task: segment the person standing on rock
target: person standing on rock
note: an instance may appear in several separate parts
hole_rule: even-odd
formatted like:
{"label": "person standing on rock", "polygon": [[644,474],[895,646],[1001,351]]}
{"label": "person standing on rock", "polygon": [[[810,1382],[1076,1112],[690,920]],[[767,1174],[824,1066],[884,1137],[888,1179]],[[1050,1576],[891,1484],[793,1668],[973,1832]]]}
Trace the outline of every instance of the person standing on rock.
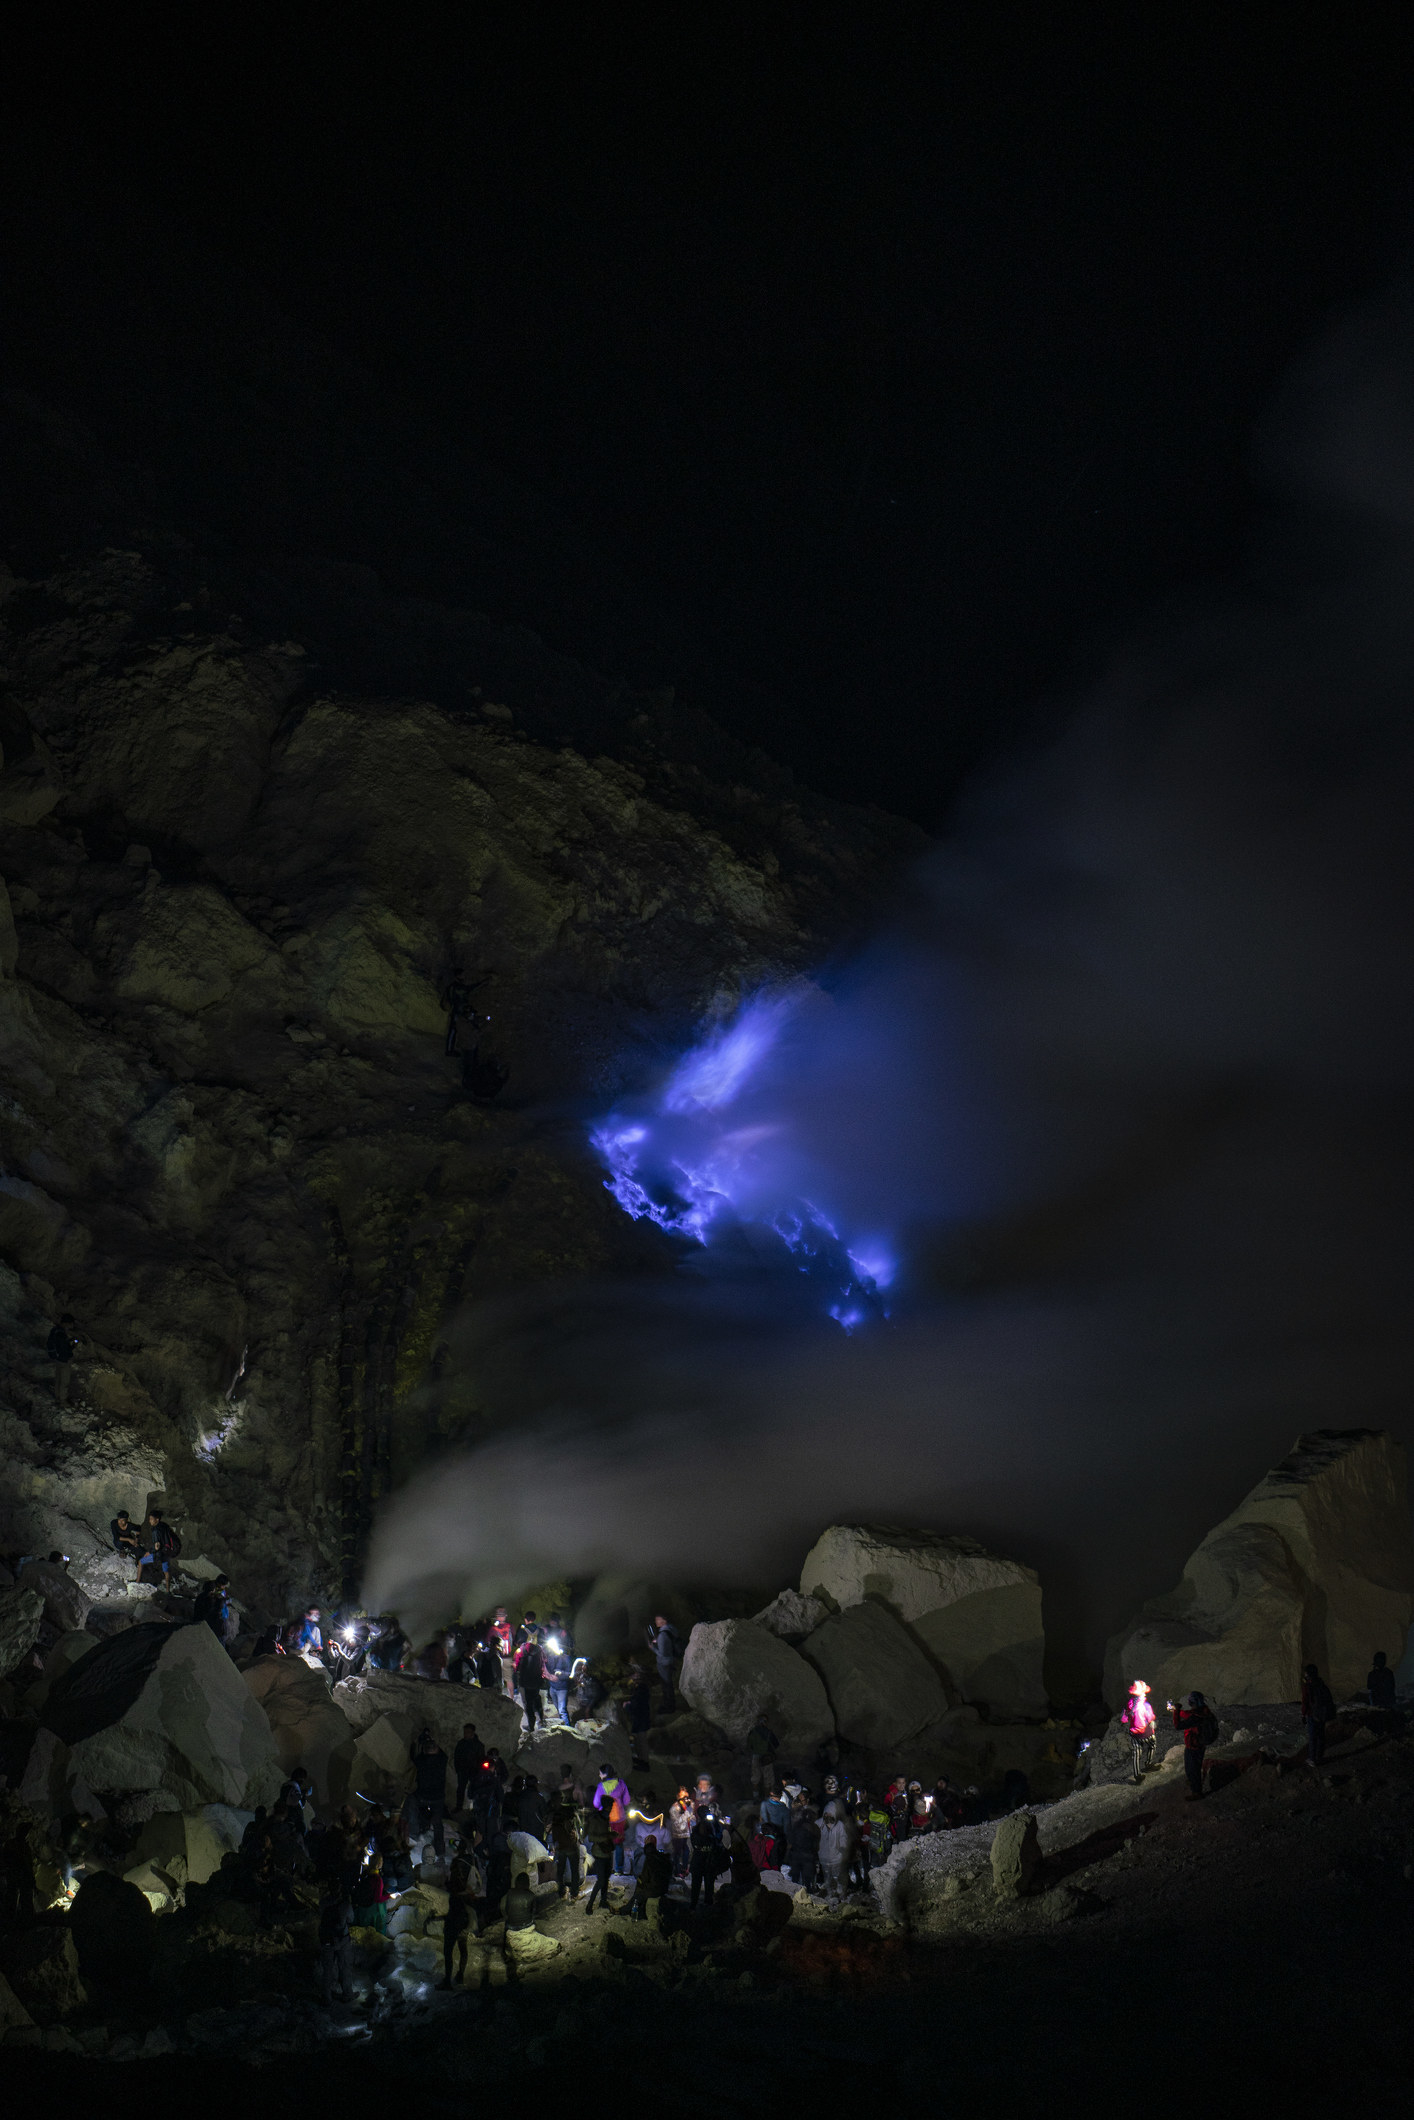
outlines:
{"label": "person standing on rock", "polygon": [[691,1795],[687,1787],[680,1787],[668,1814],[668,1828],[674,1876],[679,1883],[687,1877],[690,1866],[690,1838],[695,1814]]}
{"label": "person standing on rock", "polygon": [[1129,1689],[1129,1698],[1119,1720],[1130,1736],[1133,1782],[1139,1784],[1144,1773],[1151,1771],[1154,1765],[1156,1742],[1156,1720],[1153,1708],[1148,1698],[1150,1688],[1143,1679],[1135,1679]]}
{"label": "person standing on rock", "polygon": [[526,1721],[527,1738],[533,1736],[537,1725],[544,1729],[543,1689],[545,1676],[543,1651],[537,1638],[532,1634],[518,1650],[515,1660],[515,1672]]}
{"label": "person standing on rock", "polygon": [[1372,1668],[1367,1675],[1366,1688],[1369,1705],[1375,1709],[1392,1712],[1396,1704],[1396,1687],[1395,1674],[1388,1666],[1386,1652],[1376,1651],[1373,1656]]}
{"label": "person standing on rock", "polygon": [[630,1663],[630,1690],[624,1705],[624,1719],[630,1740],[633,1764],[637,1768],[646,1768],[649,1763],[645,1756],[647,1737],[652,1718],[651,1686],[646,1669],[634,1658]]}
{"label": "person standing on rock", "polygon": [[501,1690],[509,1697],[514,1697],[513,1633],[506,1606],[499,1606],[496,1610],[487,1632],[488,1641],[499,1657],[501,1670]]}
{"label": "person standing on rock", "polygon": [[319,1922],[320,1968],[324,2004],[327,2010],[333,2007],[335,1985],[345,2005],[353,2001],[352,1962],[350,1930],[353,1919],[353,1910],[344,1882],[340,1879],[331,1883],[322,1900]]}
{"label": "person standing on rock", "polygon": [[558,1898],[578,1899],[581,1884],[580,1855],[583,1815],[572,1790],[567,1792],[562,1786],[554,1801],[547,1830],[554,1861],[554,1880]]}
{"label": "person standing on rock", "polygon": [[1330,1690],[1314,1662],[1304,1666],[1301,1696],[1301,1710],[1307,1733],[1308,1763],[1314,1771],[1319,1771],[1325,1755],[1327,1725],[1335,1717],[1335,1703]]}
{"label": "person standing on rock", "polygon": [[412,1803],[416,1822],[414,1829],[420,1837],[431,1831],[436,1856],[442,1857],[445,1851],[444,1822],[446,1803],[447,1756],[430,1730],[425,1727],[411,1753],[415,1782]]}
{"label": "person standing on rock", "polygon": [[1217,1729],[1216,1720],[1202,1693],[1196,1690],[1189,1693],[1180,1707],[1169,1701],[1167,1705],[1173,1716],[1174,1727],[1183,1735],[1185,1776],[1187,1780],[1189,1800],[1200,1800],[1203,1795],[1203,1769],[1206,1750],[1215,1739]]}
{"label": "person standing on rock", "polygon": [[820,1826],[813,1807],[803,1791],[793,1801],[787,1836],[787,1863],[792,1879],[808,1894],[814,1891],[819,1865]]}
{"label": "person standing on rock", "polygon": [[198,1594],[194,1608],[195,1623],[206,1623],[223,1647],[229,1650],[234,1634],[235,1621],[231,1610],[228,1576],[222,1574],[204,1586]]}
{"label": "person standing on rock", "polygon": [[474,1788],[486,1763],[484,1750],[474,1725],[469,1722],[464,1724],[463,1735],[454,1748],[453,1765],[456,1778],[455,1813],[461,1814],[464,1809],[468,1788]]}
{"label": "person standing on rock", "polygon": [[457,1983],[464,1983],[468,1956],[468,1933],[471,1925],[473,1900],[477,1896],[472,1849],[466,1839],[458,1841],[457,1851],[450,1869],[448,1885],[448,1907],[443,1926],[444,1977],[440,1985],[445,1991],[453,1987],[452,1963],[454,1955],[458,1958]]}
{"label": "person standing on rock", "polygon": [[80,1342],[73,1315],[65,1312],[52,1329],[47,1339],[47,1353],[54,1366],[54,1392],[56,1401],[61,1406],[67,1404],[71,1385],[73,1361]]}
{"label": "person standing on rock", "polygon": [[827,1815],[821,1824],[819,1843],[820,1860],[825,1876],[827,1900],[831,1905],[843,1903],[849,1866],[853,1851],[854,1837],[853,1827],[846,1817]]}
{"label": "person standing on rock", "polygon": [[708,1906],[712,1903],[716,1877],[724,1866],[719,1827],[705,1807],[698,1806],[690,1837],[690,1909],[695,1910],[704,1888]]}
{"label": "person standing on rock", "polygon": [[752,1792],[759,1795],[767,1793],[771,1785],[774,1759],[779,1746],[778,1740],[763,1718],[758,1718],[747,1735],[746,1739]]}
{"label": "person standing on rock", "polygon": [[609,1912],[609,1883],[616,1846],[608,1811],[592,1807],[586,1822],[586,1837],[590,1858],[591,1885],[585,1909],[586,1916],[593,1912],[597,1898],[603,1912]]}
{"label": "person standing on rock", "polygon": [[675,1670],[677,1662],[681,1655],[681,1641],[677,1630],[664,1615],[658,1614],[647,1630],[648,1643],[653,1652],[662,1696],[662,1711],[666,1717],[676,1713]]}

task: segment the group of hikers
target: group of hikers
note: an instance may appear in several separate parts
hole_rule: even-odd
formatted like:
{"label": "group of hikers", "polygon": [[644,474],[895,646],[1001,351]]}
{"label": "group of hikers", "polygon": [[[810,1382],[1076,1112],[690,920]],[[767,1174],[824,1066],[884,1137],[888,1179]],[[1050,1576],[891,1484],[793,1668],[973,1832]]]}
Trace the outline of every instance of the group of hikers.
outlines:
{"label": "group of hikers", "polygon": [[[1180,1703],[1165,1702],[1175,1730],[1181,1737],[1189,1800],[1200,1800],[1205,1793],[1203,1780],[1207,1750],[1219,1740],[1220,1730],[1215,1710],[1201,1690],[1191,1690]],[[1134,1679],[1120,1721],[1129,1738],[1133,1781],[1138,1784],[1144,1775],[1156,1770],[1157,1719],[1147,1680]],[[1318,1772],[1324,1760],[1328,1728],[1336,1716],[1334,1695],[1314,1661],[1303,1666],[1300,1708],[1306,1732],[1308,1765]],[[1391,1712],[1396,1706],[1396,1678],[1384,1651],[1376,1651],[1365,1683],[1365,1701],[1371,1708]]]}

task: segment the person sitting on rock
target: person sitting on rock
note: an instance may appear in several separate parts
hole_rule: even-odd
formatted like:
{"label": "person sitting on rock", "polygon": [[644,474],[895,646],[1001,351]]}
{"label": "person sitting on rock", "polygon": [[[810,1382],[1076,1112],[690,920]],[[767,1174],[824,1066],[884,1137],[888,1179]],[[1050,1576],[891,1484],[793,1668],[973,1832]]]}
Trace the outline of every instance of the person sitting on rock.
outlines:
{"label": "person sitting on rock", "polygon": [[324,1643],[321,1608],[312,1604],[305,1611],[294,1635],[294,1651],[314,1667],[323,1669]]}
{"label": "person sitting on rock", "polygon": [[122,1558],[137,1563],[140,1557],[140,1540],[138,1527],[133,1523],[127,1510],[121,1508],[109,1526],[114,1551]]}
{"label": "person sitting on rock", "polygon": [[512,1890],[506,1895],[504,1940],[507,1962],[514,1967],[556,1954],[560,1946],[555,1939],[541,1934],[534,1926],[535,1901],[527,1872],[516,1873]]}
{"label": "person sitting on rock", "polygon": [[149,1511],[141,1543],[144,1547],[139,1566],[139,1582],[166,1585],[169,1580],[173,1562],[180,1556],[181,1542],[175,1530],[165,1522],[159,1509],[154,1508]]}
{"label": "person sitting on rock", "polygon": [[1367,1699],[1372,1708],[1389,1711],[1394,1709],[1396,1702],[1396,1684],[1394,1672],[1388,1668],[1386,1652],[1376,1651],[1373,1656],[1373,1664],[1366,1681]]}
{"label": "person sitting on rock", "polygon": [[54,1393],[57,1403],[62,1406],[67,1404],[71,1383],[73,1362],[80,1340],[72,1313],[65,1312],[52,1329],[47,1339],[47,1353],[54,1365]]}
{"label": "person sitting on rock", "polygon": [[596,1719],[607,1694],[607,1689],[602,1679],[586,1658],[575,1658],[571,1671],[574,1693],[574,1700],[570,1718],[572,1724],[589,1719]]}
{"label": "person sitting on rock", "polygon": [[1150,1689],[1146,1681],[1137,1678],[1130,1684],[1128,1700],[1119,1719],[1129,1736],[1132,1765],[1132,1777],[1135,1784],[1140,1782],[1143,1774],[1153,1769],[1156,1744],[1156,1722],[1154,1710],[1148,1698]]}

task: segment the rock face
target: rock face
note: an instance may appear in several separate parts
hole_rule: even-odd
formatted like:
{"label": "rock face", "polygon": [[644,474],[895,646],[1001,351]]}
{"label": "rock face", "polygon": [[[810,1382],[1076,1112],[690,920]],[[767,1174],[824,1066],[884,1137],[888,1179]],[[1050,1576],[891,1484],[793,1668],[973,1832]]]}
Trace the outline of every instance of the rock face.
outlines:
{"label": "rock face", "polygon": [[407,1722],[411,1743],[424,1726],[431,1729],[450,1758],[467,1722],[474,1725],[483,1744],[495,1747],[509,1761],[520,1747],[522,1713],[519,1703],[490,1690],[416,1678],[402,1673],[373,1673],[341,1681],[333,1689],[333,1701],[356,1732],[364,1731],[379,1717],[392,1714]]}
{"label": "rock face", "polygon": [[330,1804],[329,1773],[330,1759],[350,1737],[353,1725],[333,1697],[327,1680],[299,1657],[271,1656],[256,1659],[243,1671],[244,1682],[263,1710],[273,1735],[281,1770],[287,1773],[297,1765],[304,1765],[313,1779],[316,1802],[322,1807]]}
{"label": "rock face", "polygon": [[[409,1717],[382,1713],[349,1740],[330,1758],[328,1775],[332,1804],[374,1800],[395,1807],[413,1787],[411,1748],[417,1732]],[[449,1790],[449,1801],[454,1799],[455,1789]]]}
{"label": "rock face", "polygon": [[80,1582],[60,1565],[31,1560],[21,1571],[17,1580],[18,1588],[38,1591],[44,1602],[44,1618],[61,1635],[82,1629],[92,1600]]}
{"label": "rock face", "polygon": [[34,2020],[17,1995],[4,1975],[0,1972],[0,2043],[10,2031],[25,2031],[33,2028]]}
{"label": "rock face", "polygon": [[681,1670],[681,1691],[691,1707],[740,1745],[757,1719],[763,1717],[780,1741],[782,1758],[810,1754],[819,1743],[833,1734],[834,1723],[824,1686],[816,1670],[768,1629],[750,1620],[731,1620],[695,1625],[688,1641]]}
{"label": "rock face", "polygon": [[944,1715],[949,1704],[936,1668],[902,1623],[884,1605],[868,1600],[826,1619],[803,1643],[800,1654],[820,1673],[840,1737],[873,1750],[886,1750],[912,1737]]}
{"label": "rock face", "polygon": [[512,1763],[517,1773],[535,1773],[542,1789],[554,1790],[565,1767],[570,1767],[588,1794],[605,1763],[626,1780],[632,1769],[632,1749],[628,1735],[619,1725],[610,1723],[599,1727],[593,1735],[559,1727],[537,1732],[533,1740],[522,1744]]}
{"label": "rock face", "polygon": [[1373,1650],[1383,1648],[1393,1668],[1399,1661],[1414,1608],[1414,1561],[1403,1447],[1382,1431],[1319,1431],[1301,1436],[1292,1451],[1195,1550],[1175,1591],[1151,1601],[1109,1643],[1105,1666],[1106,1699],[1117,1709],[1134,1677],[1147,1678],[1159,1703],[1197,1688],[1221,1704],[1280,1702],[1298,1698],[1302,1664],[1315,1660],[1339,1700],[1363,1686]]}
{"label": "rock face", "polygon": [[960,1696],[1012,1716],[1044,1716],[1048,1707],[1043,1679],[1044,1639],[1039,1578],[1033,1569],[990,1553],[972,1539],[893,1527],[835,1525],[825,1531],[805,1559],[800,1580],[801,1594],[820,1598],[835,1610],[849,1609],[869,1597],[885,1605],[908,1626]]}
{"label": "rock face", "polygon": [[1014,1897],[1024,1895],[1030,1888],[1041,1859],[1041,1851],[1036,1817],[1030,1812],[1017,1812],[1002,1820],[996,1829],[991,1848],[991,1864],[994,1889],[998,1896]]}
{"label": "rock face", "polygon": [[207,1801],[248,1807],[274,1798],[281,1777],[276,1748],[265,1714],[208,1627],[150,1625],[126,1630],[93,1650],[57,1680],[41,1712],[44,1725],[69,1747],[69,1771],[103,1797],[132,1791],[160,1794],[179,1809],[198,1808]]}
{"label": "rock face", "polygon": [[[515,626],[398,600],[329,568],[244,582],[166,533],[123,540],[0,595],[0,658],[7,684],[0,857],[0,1160],[0,1551],[73,1550],[75,1576],[95,1597],[120,1580],[103,1527],[160,1492],[189,1552],[229,1572],[243,1601],[271,1616],[348,1587],[377,1501],[428,1452],[485,1429],[478,1385],[444,1350],[452,1319],[505,1287],[674,1262],[673,1241],[618,1211],[581,1137],[542,1127],[544,1100],[614,1097],[646,1024],[676,1039],[721,999],[809,963],[921,842],[908,826],[816,799],[665,695],[633,696]],[[510,1068],[510,1097],[484,1103],[444,1046],[443,986],[456,967],[484,983],[462,1037]],[[376,601],[385,633],[376,682],[289,637],[333,595],[357,639]],[[84,1333],[68,1408],[57,1408],[45,1337],[67,1307]]]}
{"label": "rock face", "polygon": [[44,1600],[36,1590],[13,1588],[0,1591],[0,1679],[9,1676],[29,1654],[38,1639],[44,1615]]}
{"label": "rock face", "polygon": [[822,1600],[786,1588],[773,1601],[754,1616],[754,1622],[792,1644],[799,1644],[828,1617],[830,1609]]}
{"label": "rock face", "polygon": [[3,1969],[16,1998],[40,2025],[56,2023],[81,2011],[87,2001],[73,1935],[67,1926],[44,1924],[7,1938],[3,1948]]}
{"label": "rock face", "polygon": [[148,1865],[163,1873],[173,1885],[205,1884],[220,1868],[228,1844],[211,1819],[201,1812],[157,1812],[142,1826],[132,1853],[136,1863]]}

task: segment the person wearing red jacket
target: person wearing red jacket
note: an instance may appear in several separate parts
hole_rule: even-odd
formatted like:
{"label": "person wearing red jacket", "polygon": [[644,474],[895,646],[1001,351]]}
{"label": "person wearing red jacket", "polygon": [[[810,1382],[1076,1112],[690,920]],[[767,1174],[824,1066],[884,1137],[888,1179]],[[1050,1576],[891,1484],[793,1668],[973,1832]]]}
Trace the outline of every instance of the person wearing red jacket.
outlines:
{"label": "person wearing red jacket", "polygon": [[1185,1772],[1190,1800],[1201,1799],[1204,1793],[1202,1777],[1205,1754],[1215,1720],[1203,1694],[1196,1690],[1189,1693],[1181,1707],[1170,1701],[1166,1704],[1172,1713],[1174,1726],[1183,1735]]}
{"label": "person wearing red jacket", "polygon": [[1133,1779],[1137,1785],[1144,1774],[1154,1768],[1156,1742],[1156,1720],[1153,1708],[1148,1698],[1149,1686],[1143,1679],[1137,1679],[1130,1685],[1129,1698],[1119,1720],[1130,1736]]}

